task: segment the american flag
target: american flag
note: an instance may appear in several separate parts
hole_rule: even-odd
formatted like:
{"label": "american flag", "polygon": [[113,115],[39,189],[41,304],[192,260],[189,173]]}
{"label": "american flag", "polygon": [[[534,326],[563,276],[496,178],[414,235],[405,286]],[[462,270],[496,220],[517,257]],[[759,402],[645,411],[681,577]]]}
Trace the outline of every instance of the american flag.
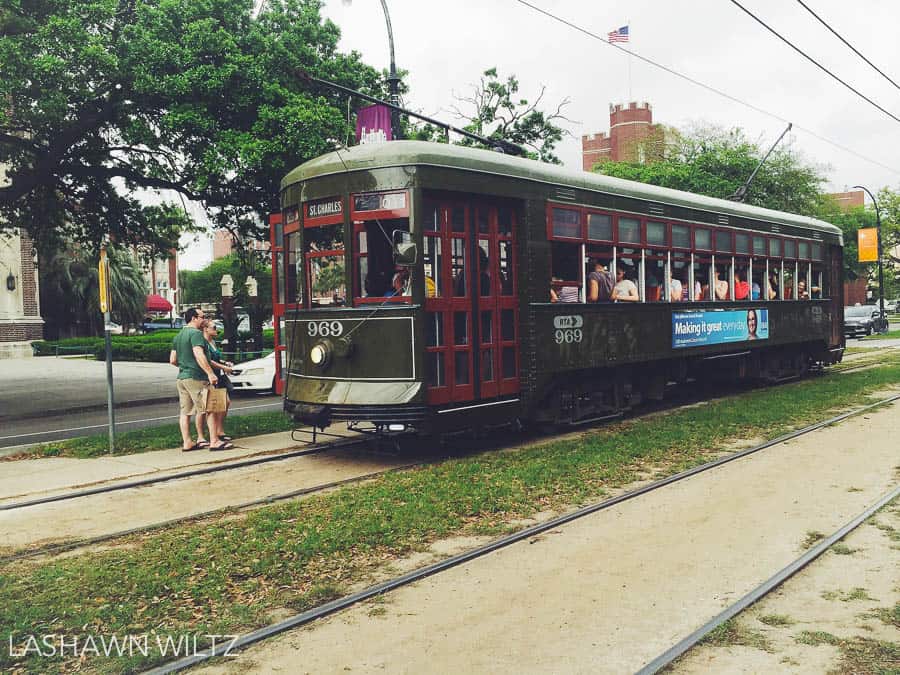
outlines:
{"label": "american flag", "polygon": [[612,43],[619,42],[628,42],[629,38],[629,27],[626,25],[614,31],[608,32],[608,42]]}

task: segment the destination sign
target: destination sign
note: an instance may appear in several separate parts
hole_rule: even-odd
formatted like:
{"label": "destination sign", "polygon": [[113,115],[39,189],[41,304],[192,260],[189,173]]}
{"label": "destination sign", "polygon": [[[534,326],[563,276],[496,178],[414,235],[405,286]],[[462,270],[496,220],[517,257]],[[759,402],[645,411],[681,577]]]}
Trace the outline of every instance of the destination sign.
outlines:
{"label": "destination sign", "polygon": [[359,212],[387,210],[401,210],[407,207],[405,191],[396,193],[378,194],[364,194],[354,195],[354,211]]}
{"label": "destination sign", "polygon": [[306,203],[306,218],[319,218],[329,216],[340,215],[342,212],[342,200],[339,198],[329,198]]}

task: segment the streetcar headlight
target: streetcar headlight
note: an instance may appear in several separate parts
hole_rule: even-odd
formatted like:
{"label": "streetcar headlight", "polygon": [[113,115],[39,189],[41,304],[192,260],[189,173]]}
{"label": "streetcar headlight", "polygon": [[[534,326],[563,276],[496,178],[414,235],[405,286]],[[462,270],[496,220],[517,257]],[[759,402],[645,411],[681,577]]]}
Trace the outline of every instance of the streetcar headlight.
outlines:
{"label": "streetcar headlight", "polygon": [[313,364],[320,367],[327,360],[327,352],[324,345],[318,344],[313,346],[310,352],[310,359]]}

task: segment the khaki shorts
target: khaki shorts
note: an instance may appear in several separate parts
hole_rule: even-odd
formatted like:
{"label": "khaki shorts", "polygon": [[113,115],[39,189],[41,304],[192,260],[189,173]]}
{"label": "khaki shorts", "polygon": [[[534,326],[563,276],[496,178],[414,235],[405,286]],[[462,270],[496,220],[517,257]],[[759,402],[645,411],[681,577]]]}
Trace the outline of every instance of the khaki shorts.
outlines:
{"label": "khaki shorts", "polygon": [[194,415],[196,410],[202,410],[203,406],[201,398],[203,391],[208,387],[208,382],[203,380],[187,379],[177,379],[177,390],[179,395],[180,413],[183,416],[187,416]]}

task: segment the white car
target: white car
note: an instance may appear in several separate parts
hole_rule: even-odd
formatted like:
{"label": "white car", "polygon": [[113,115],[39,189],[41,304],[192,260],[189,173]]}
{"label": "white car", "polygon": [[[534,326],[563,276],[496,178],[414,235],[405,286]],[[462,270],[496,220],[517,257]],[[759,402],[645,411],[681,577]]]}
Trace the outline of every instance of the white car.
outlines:
{"label": "white car", "polygon": [[274,351],[267,356],[235,365],[233,372],[229,377],[236,391],[274,391],[276,371]]}

